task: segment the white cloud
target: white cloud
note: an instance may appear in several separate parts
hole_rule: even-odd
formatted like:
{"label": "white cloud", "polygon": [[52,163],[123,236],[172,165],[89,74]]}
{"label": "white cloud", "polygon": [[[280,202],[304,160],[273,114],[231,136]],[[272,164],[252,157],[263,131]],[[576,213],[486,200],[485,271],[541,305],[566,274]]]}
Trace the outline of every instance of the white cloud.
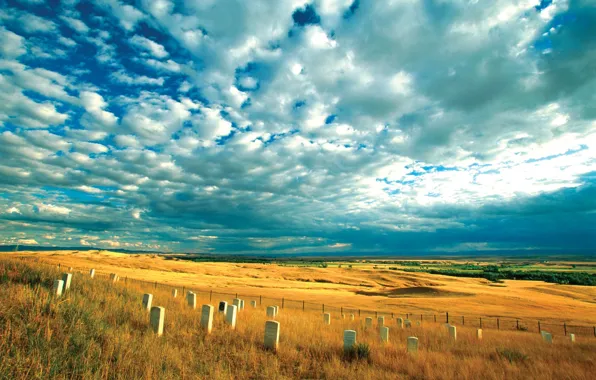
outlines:
{"label": "white cloud", "polygon": [[71,28],[77,32],[83,34],[89,32],[89,27],[83,22],[81,20],[66,16],[60,16],[61,19]]}
{"label": "white cloud", "polygon": [[0,53],[8,58],[12,58],[17,57],[26,53],[25,40],[23,37],[8,30],[3,27],[0,27]]}
{"label": "white cloud", "polygon": [[166,58],[169,54],[162,45],[142,36],[136,35],[130,39],[131,44],[136,47],[149,52],[153,56],[160,59]]}

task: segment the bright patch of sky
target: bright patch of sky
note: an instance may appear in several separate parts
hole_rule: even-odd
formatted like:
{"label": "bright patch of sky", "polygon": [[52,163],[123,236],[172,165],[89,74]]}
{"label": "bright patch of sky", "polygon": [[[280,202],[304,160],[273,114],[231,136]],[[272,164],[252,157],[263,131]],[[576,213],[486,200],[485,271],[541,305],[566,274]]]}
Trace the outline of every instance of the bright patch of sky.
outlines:
{"label": "bright patch of sky", "polygon": [[183,1],[158,0],[28,1],[7,0],[0,11],[0,244],[27,244],[220,253],[389,254],[468,251],[591,251],[596,246],[596,3],[586,0],[469,1],[235,0]]}

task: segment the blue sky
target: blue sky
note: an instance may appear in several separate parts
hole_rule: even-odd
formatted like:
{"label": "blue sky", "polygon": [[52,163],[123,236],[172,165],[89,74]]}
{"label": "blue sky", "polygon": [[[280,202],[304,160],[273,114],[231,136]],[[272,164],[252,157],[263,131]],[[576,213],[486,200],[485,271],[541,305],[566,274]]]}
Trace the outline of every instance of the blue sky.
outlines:
{"label": "blue sky", "polygon": [[535,1],[431,0],[414,1],[290,0],[264,1],[217,0],[76,1],[4,0],[0,9],[0,244],[27,244],[214,253],[337,254],[408,254],[441,252],[492,253],[518,251],[592,252],[596,247],[596,3],[588,0]]}

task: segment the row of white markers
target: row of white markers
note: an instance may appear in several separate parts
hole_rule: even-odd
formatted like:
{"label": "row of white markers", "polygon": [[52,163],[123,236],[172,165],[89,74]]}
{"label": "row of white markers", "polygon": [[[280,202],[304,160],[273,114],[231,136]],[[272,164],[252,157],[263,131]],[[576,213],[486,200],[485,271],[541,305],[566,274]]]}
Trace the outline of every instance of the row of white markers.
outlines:
{"label": "row of white markers", "polygon": [[[143,308],[150,312],[150,324],[155,333],[160,336],[163,334],[165,314],[165,307],[152,306],[153,294],[144,294],[142,300]],[[235,297],[231,306],[225,301],[220,301],[217,312],[224,315],[226,323],[235,330],[238,310],[244,310],[244,300]],[[264,344],[266,348],[276,351],[279,345],[280,323],[274,320],[268,320],[265,325]],[[208,304],[202,305],[200,325],[207,333],[211,333],[213,322],[214,306]],[[70,288],[72,277],[72,273],[64,273],[61,280],[55,280],[53,288],[55,296],[60,296]],[[356,330],[344,330],[344,351],[351,350],[356,344]],[[377,324],[380,330],[380,338],[383,343],[389,343],[389,327],[385,326],[385,317],[380,315],[377,319]],[[407,337],[407,353],[418,353],[418,337]],[[196,293],[188,291],[186,297],[189,308],[196,309]],[[457,341],[457,330],[455,325],[446,324],[451,340]],[[266,310],[267,317],[275,318],[279,310],[278,306],[268,306]],[[398,328],[411,327],[411,321],[407,319],[396,318]],[[541,336],[545,342],[552,344],[552,334],[541,330]],[[331,313],[323,313],[323,320],[326,325],[331,325]],[[365,328],[373,328],[373,319],[368,316],[365,320]],[[119,278],[118,274],[111,273],[110,278],[111,282],[117,282]],[[483,336],[483,329],[477,329],[477,339],[481,340]],[[95,269],[90,269],[90,278],[95,276]],[[176,298],[178,292],[176,288],[172,292],[172,296]],[[251,304],[252,308],[257,308],[257,302],[253,300]],[[570,340],[575,343],[575,334],[570,334]],[[353,313],[349,317],[352,322],[355,318]],[[418,320],[417,326],[421,325]],[[344,313],[341,318],[345,318]]]}

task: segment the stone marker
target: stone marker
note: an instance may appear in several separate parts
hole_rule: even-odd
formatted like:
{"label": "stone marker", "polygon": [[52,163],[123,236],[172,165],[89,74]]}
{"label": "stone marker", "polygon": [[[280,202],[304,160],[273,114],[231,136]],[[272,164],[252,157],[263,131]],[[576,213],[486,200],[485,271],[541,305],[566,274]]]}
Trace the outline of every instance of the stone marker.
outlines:
{"label": "stone marker", "polygon": [[411,354],[417,354],[418,350],[418,338],[416,337],[408,337],[407,340],[407,352]]}
{"label": "stone marker", "polygon": [[218,312],[222,314],[226,315],[228,307],[228,303],[225,301],[220,301],[218,308]]}
{"label": "stone marker", "polygon": [[407,318],[404,322],[405,327],[407,328],[411,328],[411,321],[408,319]]}
{"label": "stone marker", "polygon": [[73,267],[69,267],[69,272],[72,272],[73,271]]}
{"label": "stone marker", "polygon": [[389,341],[389,327],[383,326],[384,327],[380,327],[380,332],[381,342],[384,343],[388,343]]}
{"label": "stone marker", "polygon": [[64,282],[63,280],[55,280],[53,286],[53,290],[52,294],[58,297],[60,297],[61,296],[63,292]]}
{"label": "stone marker", "polygon": [[324,321],[324,322],[326,325],[330,325],[331,321],[331,318],[330,313],[324,313],[323,317]]}
{"label": "stone marker", "polygon": [[400,317],[398,318],[397,319],[397,325],[399,328],[403,328],[404,327],[403,323],[403,319]]}
{"label": "stone marker", "polygon": [[574,342],[575,344],[576,340],[575,334],[571,333],[570,336],[570,340],[573,344]]}
{"label": "stone marker", "polygon": [[457,335],[456,326],[452,325],[449,325],[448,330],[449,328],[449,337],[454,341],[456,341],[457,337]]}
{"label": "stone marker", "polygon": [[355,320],[355,318],[354,314],[350,314],[350,320],[353,321]]}
{"label": "stone marker", "polygon": [[64,293],[69,289],[71,285],[72,275],[71,273],[64,273],[62,276],[63,286],[63,290],[62,292]]}
{"label": "stone marker", "polygon": [[110,276],[110,281],[114,283],[118,281],[118,275],[114,273],[111,273]]}
{"label": "stone marker", "polygon": [[483,338],[483,330],[481,329],[477,329],[477,338],[478,340],[482,340]]}
{"label": "stone marker", "polygon": [[541,331],[541,334],[544,341],[550,344],[552,344],[552,334],[545,331]]}
{"label": "stone marker", "polygon": [[192,308],[192,309],[196,309],[196,294],[193,292],[189,291],[187,294],[187,302],[188,306]]}
{"label": "stone marker", "polygon": [[344,352],[348,352],[353,349],[353,348],[356,344],[356,340],[357,334],[355,330],[344,330]]}
{"label": "stone marker", "polygon": [[206,330],[207,334],[210,334],[212,330],[214,308],[212,305],[206,304],[207,305],[202,305],[202,309],[200,322],[200,326],[204,329]]}
{"label": "stone marker", "polygon": [[274,306],[275,310],[275,315],[277,316],[279,313],[279,307],[278,306]]}
{"label": "stone marker", "polygon": [[378,327],[380,328],[384,326],[385,324],[384,325],[385,320],[384,316],[380,316],[377,318],[378,322]]}
{"label": "stone marker", "polygon": [[373,324],[372,319],[371,317],[366,317],[365,322],[365,328],[372,328]]}
{"label": "stone marker", "polygon": [[173,289],[172,292],[172,297],[175,298],[177,297],[178,291],[177,289]]}
{"label": "stone marker", "polygon": [[341,316],[342,319],[345,319],[345,314],[342,313]]}
{"label": "stone marker", "polygon": [[93,278],[94,278],[95,273],[95,269],[91,269],[90,272],[90,277]]}
{"label": "stone marker", "polygon": [[258,307],[257,306],[257,302],[254,300],[252,301],[251,302],[251,306],[254,308]]}
{"label": "stone marker", "polygon": [[165,308],[155,306],[151,308],[150,315],[150,323],[152,327],[154,332],[159,336],[163,335],[164,326]]}
{"label": "stone marker", "polygon": [[268,317],[272,317],[275,318],[276,316],[276,311],[274,306],[268,306],[266,310],[266,314]]}
{"label": "stone marker", "polygon": [[150,311],[151,310],[153,295],[151,294],[145,294],[143,295],[142,304],[144,309],[146,309],[146,311]]}
{"label": "stone marker", "polygon": [[240,308],[240,301],[242,301],[238,298],[234,298],[236,299],[233,299],[233,303],[232,304],[237,306],[239,310]]}
{"label": "stone marker", "polygon": [[238,307],[235,305],[230,305],[227,307],[226,318],[226,322],[230,325],[232,329],[235,329],[236,324],[237,314]]}
{"label": "stone marker", "polygon": [[245,307],[245,301],[241,299],[240,301],[240,305],[238,306],[240,306],[240,310],[243,310]]}
{"label": "stone marker", "polygon": [[277,351],[279,344],[280,327],[280,323],[276,321],[270,320],[265,322],[264,344],[265,348],[270,350]]}

